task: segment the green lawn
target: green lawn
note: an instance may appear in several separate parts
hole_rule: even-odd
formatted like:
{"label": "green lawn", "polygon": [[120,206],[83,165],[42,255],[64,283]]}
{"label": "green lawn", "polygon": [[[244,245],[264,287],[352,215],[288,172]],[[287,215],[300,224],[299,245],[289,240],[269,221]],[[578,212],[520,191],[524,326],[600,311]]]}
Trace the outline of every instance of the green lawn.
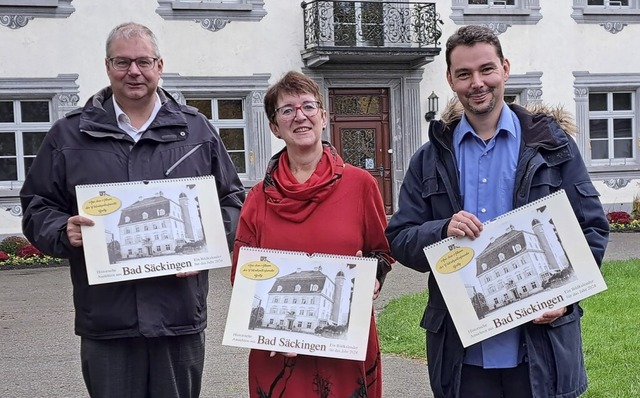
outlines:
{"label": "green lawn", "polygon": [[[640,397],[640,337],[637,329],[640,322],[640,259],[625,261],[610,261],[603,264],[602,271],[609,289],[585,300],[581,304],[585,311],[582,323],[585,358],[589,380],[589,389],[582,397],[589,398],[615,398]],[[413,358],[425,359],[425,333],[419,324],[427,299],[427,292],[400,297],[390,301],[378,318],[378,328],[382,352]]]}

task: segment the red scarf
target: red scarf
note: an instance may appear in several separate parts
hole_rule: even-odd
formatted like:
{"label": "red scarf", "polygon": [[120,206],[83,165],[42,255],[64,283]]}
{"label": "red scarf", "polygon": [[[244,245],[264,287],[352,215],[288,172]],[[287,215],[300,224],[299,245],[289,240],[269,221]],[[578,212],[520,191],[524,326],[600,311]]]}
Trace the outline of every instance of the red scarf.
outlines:
{"label": "red scarf", "polygon": [[268,165],[264,183],[264,192],[267,197],[267,205],[281,217],[289,221],[300,223],[307,219],[321,202],[330,195],[339,182],[344,169],[344,163],[333,146],[323,141],[323,154],[314,172],[308,180],[300,184],[293,175],[289,166],[288,155],[286,148],[274,156]]}

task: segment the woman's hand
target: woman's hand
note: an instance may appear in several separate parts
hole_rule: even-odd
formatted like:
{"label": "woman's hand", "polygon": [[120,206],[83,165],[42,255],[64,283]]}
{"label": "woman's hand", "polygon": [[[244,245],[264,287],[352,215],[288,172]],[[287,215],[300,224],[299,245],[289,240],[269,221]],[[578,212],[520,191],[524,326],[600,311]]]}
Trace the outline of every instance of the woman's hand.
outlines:
{"label": "woman's hand", "polygon": [[[375,300],[378,298],[380,291],[381,284],[380,283],[376,277],[375,281],[373,295],[373,300]],[[358,257],[363,257],[363,252],[360,250],[358,250],[355,256]]]}

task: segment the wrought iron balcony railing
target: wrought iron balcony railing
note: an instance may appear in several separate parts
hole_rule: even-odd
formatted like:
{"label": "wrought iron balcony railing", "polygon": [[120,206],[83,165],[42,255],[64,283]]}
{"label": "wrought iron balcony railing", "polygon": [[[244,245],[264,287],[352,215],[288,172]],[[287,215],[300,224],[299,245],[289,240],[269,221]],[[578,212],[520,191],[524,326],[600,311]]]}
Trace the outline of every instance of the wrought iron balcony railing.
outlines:
{"label": "wrought iron balcony railing", "polygon": [[443,24],[436,10],[435,3],[400,2],[392,1],[339,1],[314,0],[303,1],[301,5],[304,11],[304,44],[306,50],[321,47],[346,47],[385,48],[424,48],[430,46],[437,46],[442,33],[439,24]]}

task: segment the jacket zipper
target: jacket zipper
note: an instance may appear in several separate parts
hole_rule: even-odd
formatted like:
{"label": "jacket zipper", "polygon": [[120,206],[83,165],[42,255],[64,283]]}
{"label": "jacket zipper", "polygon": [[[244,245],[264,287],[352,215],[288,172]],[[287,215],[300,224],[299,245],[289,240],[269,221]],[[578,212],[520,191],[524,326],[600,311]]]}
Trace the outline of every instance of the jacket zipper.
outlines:
{"label": "jacket zipper", "polygon": [[199,144],[183,156],[164,172],[166,178],[170,173],[187,158],[202,146],[204,144]]}

